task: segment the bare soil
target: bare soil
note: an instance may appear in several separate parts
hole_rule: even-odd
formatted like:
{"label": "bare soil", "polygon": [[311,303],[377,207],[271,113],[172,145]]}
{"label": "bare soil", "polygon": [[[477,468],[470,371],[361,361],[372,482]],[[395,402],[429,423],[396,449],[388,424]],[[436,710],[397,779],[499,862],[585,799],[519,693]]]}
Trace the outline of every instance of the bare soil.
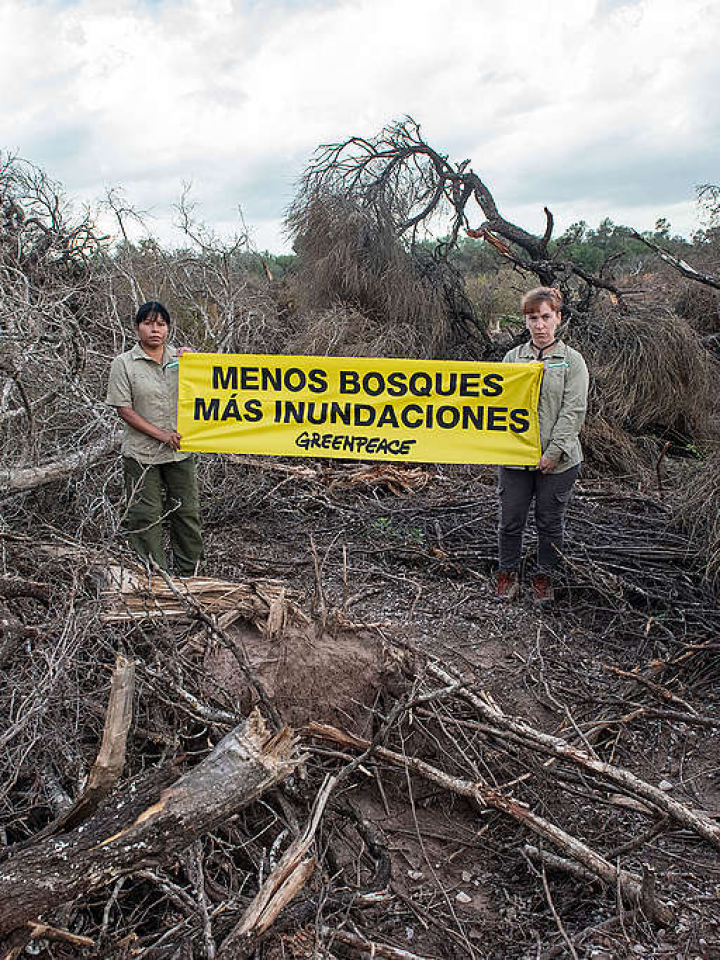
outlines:
{"label": "bare soil", "polygon": [[[247,625],[232,627],[230,632],[235,641],[243,645],[255,673],[286,723],[299,730],[313,719],[337,725],[365,737],[371,733],[371,708],[392,678],[392,666],[384,655],[384,645],[376,634],[358,630],[329,633],[313,625],[308,627],[290,626],[278,638],[268,638]],[[225,648],[211,650],[205,657],[205,669],[210,678],[232,697],[236,698],[241,710],[247,712],[252,704],[252,692],[239,674],[235,657]]]}

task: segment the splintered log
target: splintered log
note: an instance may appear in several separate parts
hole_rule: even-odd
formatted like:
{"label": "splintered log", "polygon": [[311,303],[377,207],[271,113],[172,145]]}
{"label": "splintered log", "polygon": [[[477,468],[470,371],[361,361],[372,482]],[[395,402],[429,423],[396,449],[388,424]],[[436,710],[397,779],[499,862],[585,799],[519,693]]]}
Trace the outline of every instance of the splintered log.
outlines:
{"label": "splintered log", "polygon": [[70,832],[43,841],[0,864],[0,937],[5,937],[42,914],[136,870],[163,863],[288,776],[298,763],[292,732],[287,728],[271,736],[257,711],[221,741],[204,761],[169,785],[162,771],[149,782],[134,780],[115,796],[89,821]]}
{"label": "splintered log", "polygon": [[221,623],[225,628],[240,618],[250,621],[259,629],[271,635],[272,629],[277,629],[278,619],[307,623],[307,618],[293,598],[288,596],[286,586],[278,580],[263,579],[240,583],[199,576],[170,578],[166,575],[148,576],[144,568],[112,565],[106,569],[108,584],[101,597],[105,609],[100,618],[103,623],[138,622],[146,620],[184,618],[200,609],[209,616],[222,619]]}
{"label": "splintered log", "polygon": [[336,778],[327,778],[316,798],[310,819],[303,833],[291,844],[244,913],[239,922],[223,942],[217,960],[237,960],[252,955],[259,939],[277,918],[286,905],[295,897],[312,875],[316,866],[315,857],[307,856],[328,800],[336,783]]}

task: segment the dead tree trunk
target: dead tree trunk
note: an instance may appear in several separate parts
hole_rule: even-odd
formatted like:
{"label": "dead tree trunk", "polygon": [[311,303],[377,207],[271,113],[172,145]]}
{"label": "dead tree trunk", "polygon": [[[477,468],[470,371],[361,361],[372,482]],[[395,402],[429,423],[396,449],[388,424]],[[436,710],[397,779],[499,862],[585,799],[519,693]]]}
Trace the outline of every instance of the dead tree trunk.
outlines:
{"label": "dead tree trunk", "polygon": [[0,494],[10,494],[29,490],[63,479],[91,466],[99,460],[115,451],[120,445],[121,434],[117,431],[82,450],[64,458],[52,461],[39,466],[6,470],[0,471]]}
{"label": "dead tree trunk", "polygon": [[297,764],[292,733],[287,727],[271,737],[260,715],[256,713],[225,737],[204,761],[167,787],[162,773],[148,783],[134,781],[88,822],[69,833],[48,839],[0,865],[0,936],[4,937],[46,912],[140,868],[160,864],[288,776]]}

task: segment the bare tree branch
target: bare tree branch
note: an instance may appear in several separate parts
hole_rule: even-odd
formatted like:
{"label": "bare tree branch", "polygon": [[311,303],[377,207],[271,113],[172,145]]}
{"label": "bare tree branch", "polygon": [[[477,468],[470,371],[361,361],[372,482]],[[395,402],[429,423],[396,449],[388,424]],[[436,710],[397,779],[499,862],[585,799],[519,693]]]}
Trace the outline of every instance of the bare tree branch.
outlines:
{"label": "bare tree branch", "polygon": [[663,261],[667,263],[687,278],[716,289],[720,289],[720,277],[698,271],[685,261],[672,255],[668,251],[637,232],[633,231],[633,237],[643,243],[658,254]]}
{"label": "bare tree branch", "polygon": [[[301,181],[301,188],[290,215],[290,225],[301,226],[303,208],[330,196],[353,200],[363,210],[384,210],[389,216],[397,240],[421,226],[428,230],[445,212],[451,216],[449,240],[437,243],[438,254],[444,257],[456,243],[461,229],[466,228],[469,236],[485,238],[507,259],[515,265],[536,275],[543,285],[564,284],[573,273],[591,288],[609,289],[620,299],[623,293],[610,283],[576,267],[573,261],[560,259],[548,253],[554,227],[554,218],[548,207],[544,207],[546,226],[543,236],[537,236],[503,217],[488,186],[470,166],[467,159],[455,164],[425,142],[419,124],[409,116],[386,127],[375,138],[350,137],[343,142],[321,145]],[[478,228],[471,229],[469,203],[474,199],[485,219]]]}

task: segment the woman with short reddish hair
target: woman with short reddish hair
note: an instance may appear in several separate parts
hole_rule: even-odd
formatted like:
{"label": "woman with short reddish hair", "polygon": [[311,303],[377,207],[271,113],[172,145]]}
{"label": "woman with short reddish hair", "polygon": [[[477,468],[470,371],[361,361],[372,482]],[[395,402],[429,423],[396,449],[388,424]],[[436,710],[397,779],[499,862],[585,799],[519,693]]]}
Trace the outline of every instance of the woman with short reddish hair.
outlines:
{"label": "woman with short reddish hair", "polygon": [[532,582],[533,597],[538,603],[554,600],[553,577],[562,552],[565,512],[575,483],[579,475],[583,458],[579,435],[586,413],[589,378],[586,364],[580,353],[556,337],[561,322],[563,299],[561,290],[549,287],[537,287],[525,294],[520,303],[531,340],[505,354],[504,363],[543,363],[544,368],[538,408],[542,455],[535,467],[499,467],[500,516],[498,529],[499,549],[498,597],[511,600],[519,591],[523,536],[531,502],[535,500],[535,520],[537,532],[537,569]]}

